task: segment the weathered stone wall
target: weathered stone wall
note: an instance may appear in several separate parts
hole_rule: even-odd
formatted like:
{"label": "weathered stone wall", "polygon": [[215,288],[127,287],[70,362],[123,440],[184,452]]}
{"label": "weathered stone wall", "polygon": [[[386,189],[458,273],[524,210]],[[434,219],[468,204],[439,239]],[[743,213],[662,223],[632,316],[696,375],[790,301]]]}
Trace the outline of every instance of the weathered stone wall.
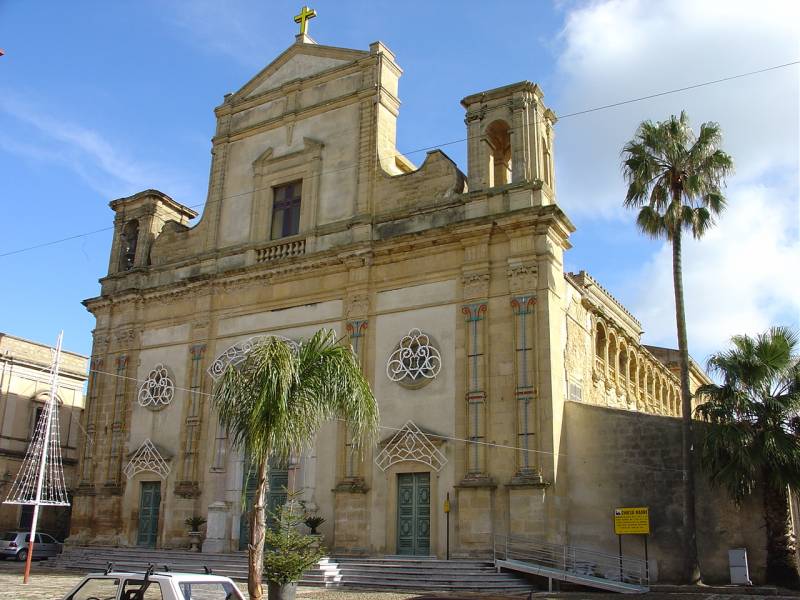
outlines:
{"label": "weathered stone wall", "polygon": [[[682,542],[682,513],[681,428],[680,419],[568,402],[564,422],[566,445],[561,449],[566,455],[565,474],[569,481],[568,536],[570,544],[588,547],[614,554],[618,553],[618,540],[613,527],[613,510],[617,507],[649,506],[651,527],[649,542],[649,556],[659,582],[677,581],[680,577],[683,557]],[[708,582],[729,582],[727,549],[747,547],[753,582],[764,581],[765,543],[761,505],[756,497],[737,509],[723,489],[711,488],[707,478],[697,465],[697,518],[700,562],[704,579]],[[644,557],[641,536],[624,536],[623,553]],[[696,433],[699,443],[702,424],[698,424]]]}
{"label": "weathered stone wall", "polygon": [[366,492],[354,486],[350,491],[343,486],[337,489],[334,498],[335,505],[334,510],[335,519],[333,531],[334,546],[332,550],[337,554],[369,555],[369,518]]}

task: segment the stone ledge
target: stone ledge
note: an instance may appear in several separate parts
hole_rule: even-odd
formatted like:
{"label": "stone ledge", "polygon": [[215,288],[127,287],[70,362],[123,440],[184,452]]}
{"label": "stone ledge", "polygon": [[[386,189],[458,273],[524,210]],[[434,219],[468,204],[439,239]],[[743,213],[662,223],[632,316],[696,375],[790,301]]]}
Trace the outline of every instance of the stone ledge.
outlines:
{"label": "stone ledge", "polygon": [[518,475],[513,477],[509,482],[505,484],[505,488],[516,489],[532,488],[537,489],[545,489],[551,485],[551,482],[542,480],[541,475]]}
{"label": "stone ledge", "polygon": [[479,475],[469,475],[464,478],[454,487],[459,488],[484,488],[493,489],[497,488],[497,483],[488,475],[481,474]]}
{"label": "stone ledge", "polygon": [[174,490],[175,495],[185,498],[195,498],[200,497],[201,491],[198,482],[194,481],[183,481],[176,483]]}
{"label": "stone ledge", "polygon": [[334,493],[366,494],[369,490],[362,478],[356,478],[352,479],[341,480],[331,491]]}
{"label": "stone ledge", "polygon": [[97,490],[93,484],[86,483],[82,483],[75,489],[74,496],[93,496],[97,495]]}

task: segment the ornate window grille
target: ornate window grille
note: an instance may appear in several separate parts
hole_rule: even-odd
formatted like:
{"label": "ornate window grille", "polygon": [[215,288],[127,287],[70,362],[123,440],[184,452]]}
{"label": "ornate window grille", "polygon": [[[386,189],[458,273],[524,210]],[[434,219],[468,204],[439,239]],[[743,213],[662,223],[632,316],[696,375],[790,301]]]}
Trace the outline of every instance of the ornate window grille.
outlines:
{"label": "ornate window grille", "polygon": [[375,464],[384,471],[396,463],[407,461],[419,462],[429,466],[438,472],[448,461],[444,454],[433,444],[429,438],[413,421],[409,420],[392,438],[380,453],[375,457]]}
{"label": "ornate window grille", "polygon": [[442,366],[442,362],[440,353],[431,340],[429,335],[415,328],[410,330],[408,334],[402,338],[389,358],[386,367],[387,377],[403,386],[413,388],[420,387],[437,376]]}
{"label": "ornate window grille", "polygon": [[218,356],[211,364],[207,370],[210,377],[215,381],[220,378],[229,364],[237,365],[242,362],[250,351],[259,344],[269,338],[278,338],[288,343],[297,348],[297,342],[283,336],[267,334],[254,336],[231,346]]}
{"label": "ornate window grille", "polygon": [[175,386],[166,368],[163,364],[157,364],[150,372],[147,378],[140,387],[138,395],[138,402],[140,406],[156,410],[163,408],[171,403],[174,396]]}
{"label": "ornate window grille", "polygon": [[170,472],[170,468],[158,450],[150,439],[146,439],[123,469],[125,474],[129,480],[139,473],[147,471],[157,473],[162,479],[166,479]]}

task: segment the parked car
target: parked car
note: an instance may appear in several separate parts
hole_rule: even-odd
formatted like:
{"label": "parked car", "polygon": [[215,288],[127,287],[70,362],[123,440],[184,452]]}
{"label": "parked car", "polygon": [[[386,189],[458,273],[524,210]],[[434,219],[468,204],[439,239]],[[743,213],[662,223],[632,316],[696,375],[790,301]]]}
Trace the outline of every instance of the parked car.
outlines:
{"label": "parked car", "polygon": [[62,599],[64,600],[241,600],[246,600],[231,579],[221,576],[171,572],[154,572],[150,570],[145,573],[121,572],[108,571],[104,573],[89,574]]}
{"label": "parked car", "polygon": [[[30,535],[29,532],[4,532],[0,538],[0,558],[4,559],[9,557],[13,557],[20,561],[25,561],[27,558]],[[37,533],[34,542],[34,558],[43,558],[51,556],[55,556],[61,552],[62,548],[62,544],[48,534],[42,533]]]}

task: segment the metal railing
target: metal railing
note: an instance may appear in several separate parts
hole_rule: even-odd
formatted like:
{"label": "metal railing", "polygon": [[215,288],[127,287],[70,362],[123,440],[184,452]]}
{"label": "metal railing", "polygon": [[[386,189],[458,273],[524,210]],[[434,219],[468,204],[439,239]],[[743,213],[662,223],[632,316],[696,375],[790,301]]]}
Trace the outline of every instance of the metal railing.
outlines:
{"label": "metal railing", "polygon": [[549,568],[578,576],[599,578],[604,580],[642,586],[649,586],[649,577],[646,561],[639,558],[609,554],[585,548],[551,543],[528,537],[508,535],[495,535],[493,547],[494,560],[512,560]]}

